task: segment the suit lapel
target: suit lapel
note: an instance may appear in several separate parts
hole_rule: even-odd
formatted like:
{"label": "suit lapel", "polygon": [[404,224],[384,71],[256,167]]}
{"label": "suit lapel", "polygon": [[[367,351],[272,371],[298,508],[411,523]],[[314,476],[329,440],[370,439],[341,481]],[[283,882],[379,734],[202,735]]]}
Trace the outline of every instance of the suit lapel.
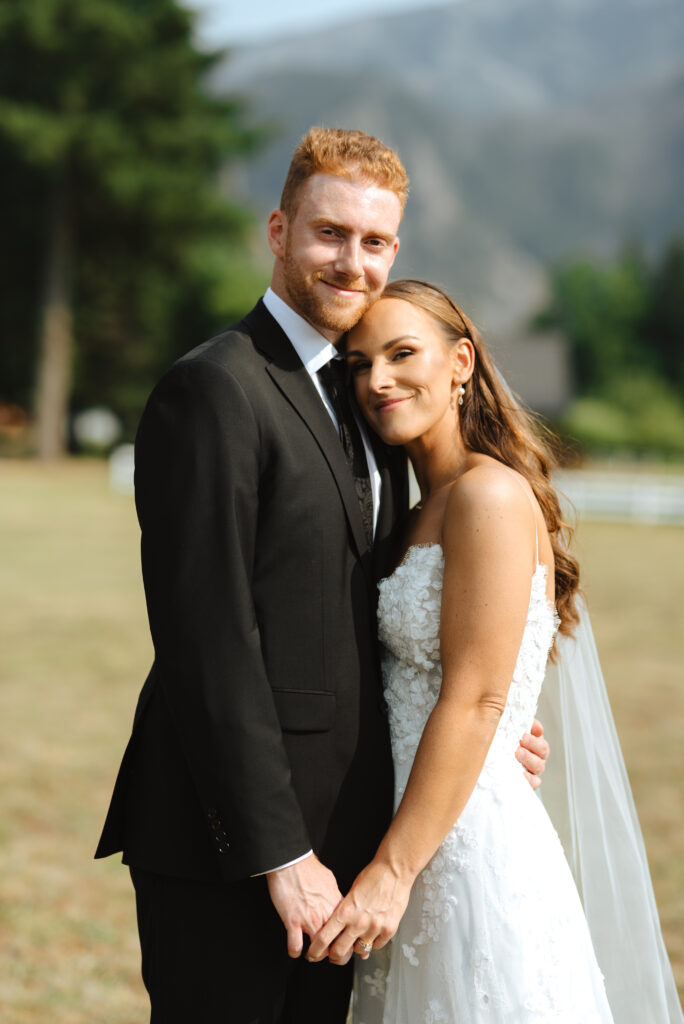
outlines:
{"label": "suit lapel", "polygon": [[363,557],[369,552],[361,511],[352,475],[334,425],[307,371],[284,332],[260,301],[244,321],[256,345],[269,359],[266,370],[272,380],[308,428],[326,460],[337,485],[359,556],[368,572],[368,559]]}

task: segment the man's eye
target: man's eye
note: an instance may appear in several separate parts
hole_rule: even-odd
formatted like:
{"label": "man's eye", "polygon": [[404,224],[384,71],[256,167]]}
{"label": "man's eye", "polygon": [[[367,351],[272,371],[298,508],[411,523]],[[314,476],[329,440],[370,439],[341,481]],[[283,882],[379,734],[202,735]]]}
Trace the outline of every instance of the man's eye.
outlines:
{"label": "man's eye", "polygon": [[376,238],[367,239],[366,243],[369,247],[379,249],[385,247],[386,243],[384,239]]}

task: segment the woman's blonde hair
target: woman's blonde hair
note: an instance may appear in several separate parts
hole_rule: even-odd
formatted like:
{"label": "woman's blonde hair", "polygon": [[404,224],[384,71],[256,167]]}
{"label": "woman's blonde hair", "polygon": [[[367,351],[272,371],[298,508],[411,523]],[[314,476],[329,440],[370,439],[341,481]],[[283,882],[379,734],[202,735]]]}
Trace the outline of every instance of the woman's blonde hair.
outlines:
{"label": "woman's blonde hair", "polygon": [[568,544],[572,531],[562,517],[558,496],[550,480],[550,473],[557,463],[552,447],[558,443],[551,432],[542,427],[508,390],[476,328],[454,301],[441,289],[421,280],[405,279],[389,283],[383,291],[382,298],[399,298],[430,313],[449,343],[469,338],[475,349],[474,371],[463,396],[463,404],[459,406],[461,435],[467,448],[490,456],[520,473],[529,483],[542,511],[552,546],[555,566],[555,602],[560,621],[560,632],[570,635],[579,618],[574,601],[579,588],[579,568],[577,560],[569,553]]}

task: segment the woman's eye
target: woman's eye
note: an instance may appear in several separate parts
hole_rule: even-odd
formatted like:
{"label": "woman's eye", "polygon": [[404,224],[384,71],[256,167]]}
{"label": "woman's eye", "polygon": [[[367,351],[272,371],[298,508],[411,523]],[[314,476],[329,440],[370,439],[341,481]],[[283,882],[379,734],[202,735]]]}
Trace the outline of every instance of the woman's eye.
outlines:
{"label": "woman's eye", "polygon": [[413,354],[413,350],[406,348],[408,349],[401,349],[394,353],[393,360],[402,359]]}
{"label": "woman's eye", "polygon": [[362,372],[368,370],[370,366],[370,363],[366,361],[356,361],[350,364],[350,371],[352,376],[358,376]]}

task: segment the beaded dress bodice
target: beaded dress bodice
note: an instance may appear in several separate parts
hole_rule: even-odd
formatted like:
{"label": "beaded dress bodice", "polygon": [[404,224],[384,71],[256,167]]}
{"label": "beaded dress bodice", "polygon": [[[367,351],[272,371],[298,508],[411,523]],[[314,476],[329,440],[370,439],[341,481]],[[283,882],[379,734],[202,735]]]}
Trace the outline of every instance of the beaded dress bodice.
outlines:
{"label": "beaded dress bodice", "polygon": [[[440,615],[444,557],[440,544],[410,546],[405,558],[392,575],[381,582],[378,611],[379,636],[384,647],[383,678],[389,713],[396,773],[403,789],[427,719],[437,700],[441,684],[440,645]],[[514,756],[522,735],[529,729],[534,716],[558,619],[546,593],[547,574],[545,565],[538,563],[532,578],[527,618],[506,704],[477,786],[486,786],[512,770],[520,775],[520,767]]]}

